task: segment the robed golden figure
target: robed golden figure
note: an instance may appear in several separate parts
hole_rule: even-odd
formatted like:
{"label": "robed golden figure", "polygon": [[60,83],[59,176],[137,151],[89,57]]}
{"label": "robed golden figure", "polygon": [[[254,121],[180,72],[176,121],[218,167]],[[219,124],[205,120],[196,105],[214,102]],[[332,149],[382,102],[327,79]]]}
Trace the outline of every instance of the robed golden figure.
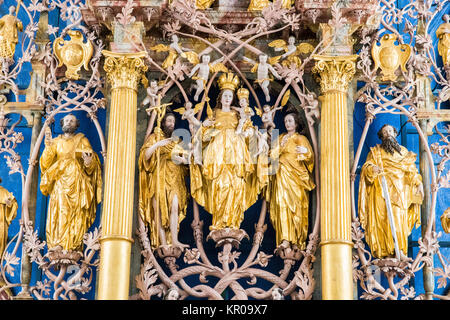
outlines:
{"label": "robed golden figure", "polygon": [[[162,245],[170,245],[183,247],[186,246],[178,241],[178,237],[179,225],[186,215],[187,201],[188,197],[185,179],[188,171],[183,161],[183,157],[185,152],[175,139],[172,139],[172,133],[175,127],[175,118],[173,114],[167,113],[163,119],[161,128],[156,127],[154,131],[146,140],[140,150],[139,163],[139,212],[142,219],[150,227],[150,239],[152,248],[156,248]],[[159,160],[157,152],[159,148]]]}
{"label": "robed golden figure", "polygon": [[14,55],[16,46],[18,42],[18,31],[23,31],[23,27],[22,23],[15,15],[15,7],[10,5],[9,9],[9,13],[0,18],[0,58],[8,58],[12,59]]}
{"label": "robed golden figure", "polygon": [[382,143],[371,148],[366,161],[362,168],[359,189],[359,216],[362,226],[365,230],[365,237],[373,256],[377,258],[383,258],[395,255],[395,244],[390,225],[386,200],[383,196],[381,174],[385,177],[392,209],[392,214],[401,257],[407,257],[408,238],[414,226],[420,226],[420,205],[423,199],[423,192],[422,179],[415,165],[416,155],[399,144],[396,139],[397,130],[389,125],[385,125],[379,130],[378,135]]}
{"label": "robed golden figure", "polygon": [[315,188],[312,173],[314,166],[314,155],[313,150],[307,138],[298,133],[299,122],[297,117],[294,113],[290,113],[285,116],[284,121],[287,132],[280,135],[270,153],[271,162],[274,169],[274,173],[271,177],[267,192],[266,199],[270,204],[270,218],[273,226],[276,232],[276,243],[277,247],[287,248],[288,247],[297,248],[301,250],[305,249],[308,227],[309,192]]}
{"label": "robed golden figure", "polygon": [[6,247],[7,242],[8,230],[9,226],[16,216],[18,207],[17,201],[11,192],[4,188],[5,187],[0,186],[0,246],[0,256],[2,255]]}
{"label": "robed golden figure", "polygon": [[252,134],[246,135],[245,133],[254,130],[251,121],[247,122],[241,133],[236,132],[239,122],[238,112],[233,109],[235,91],[239,83],[239,78],[231,73],[223,73],[218,80],[220,91],[216,106],[200,129],[198,136],[202,143],[202,165],[196,164],[191,164],[191,192],[194,199],[212,215],[212,224],[209,230],[218,230],[226,228],[238,229],[244,217],[244,212],[257,201],[259,192],[266,182],[267,176],[262,175],[257,160],[252,160],[252,156],[249,150],[249,138]]}
{"label": "robed golden figure", "polygon": [[74,133],[79,125],[78,119],[70,113],[61,120],[62,129],[64,133],[52,139],[48,134],[45,140],[45,148],[40,159],[41,176],[40,189],[44,196],[50,196],[48,207],[46,229],[47,244],[49,249],[58,249],[79,251],[82,246],[84,235],[95,220],[97,206],[101,201],[102,186],[101,165],[98,157],[92,148],[88,140],[83,133]]}

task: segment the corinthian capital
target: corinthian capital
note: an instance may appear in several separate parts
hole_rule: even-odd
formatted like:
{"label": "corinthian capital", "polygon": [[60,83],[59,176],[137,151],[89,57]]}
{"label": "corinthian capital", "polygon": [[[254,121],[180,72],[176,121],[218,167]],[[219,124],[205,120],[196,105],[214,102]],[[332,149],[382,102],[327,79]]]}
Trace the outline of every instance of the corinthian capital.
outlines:
{"label": "corinthian capital", "polygon": [[329,56],[315,55],[316,64],[313,69],[313,73],[318,74],[318,79],[321,86],[321,92],[324,93],[331,91],[339,91],[347,94],[349,84],[355,73],[355,61],[358,55],[340,56]]}
{"label": "corinthian capital", "polygon": [[146,80],[145,73],[149,68],[144,63],[145,52],[131,53],[119,53],[103,50],[102,52],[106,58],[105,60],[104,69],[107,74],[107,78],[113,89],[118,88],[129,88],[137,91],[138,89],[139,82]]}

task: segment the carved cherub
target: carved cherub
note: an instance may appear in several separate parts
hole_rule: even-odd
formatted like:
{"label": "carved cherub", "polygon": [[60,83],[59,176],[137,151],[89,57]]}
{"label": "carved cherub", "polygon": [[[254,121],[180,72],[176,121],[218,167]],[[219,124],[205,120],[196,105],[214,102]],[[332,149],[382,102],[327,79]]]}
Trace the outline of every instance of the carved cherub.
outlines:
{"label": "carved cherub", "polygon": [[181,46],[177,35],[173,34],[171,38],[171,44],[169,45],[159,44],[149,49],[157,52],[167,52],[169,53],[162,65],[162,68],[167,70],[170,67],[174,65],[179,55],[180,57],[187,58],[191,63],[197,59],[198,59],[197,54],[189,49]]}
{"label": "carved cherub", "polygon": [[146,90],[147,95],[144,99],[141,105],[144,107],[148,104],[150,105],[149,107],[151,108],[156,106],[158,101],[158,94],[159,90],[164,86],[159,86],[157,81],[156,80],[152,80]]}
{"label": "carved cherub", "polygon": [[203,91],[205,87],[209,77],[210,72],[214,73],[219,71],[224,72],[228,72],[228,70],[222,62],[224,58],[223,57],[214,61],[214,62],[210,63],[210,54],[203,54],[201,57],[201,62],[194,61],[195,66],[192,69],[188,76],[195,80],[196,80],[196,92],[194,98],[195,101],[198,101],[200,95]]}
{"label": "carved cherub", "polygon": [[275,108],[271,107],[271,106],[266,104],[262,107],[262,111],[260,108],[256,108],[257,115],[261,117],[261,121],[263,122],[263,126],[269,131],[270,131],[275,128],[274,119],[275,114],[277,110],[279,110],[283,108],[283,106],[281,105]]}
{"label": "carved cherub", "polygon": [[305,113],[307,120],[310,125],[313,125],[315,121],[312,116],[314,116],[317,120],[320,119],[320,111],[318,105],[318,100],[316,99],[316,95],[313,93],[308,93],[306,96],[306,100]]}
{"label": "carved cherub", "polygon": [[254,82],[258,82],[265,95],[266,101],[268,102],[270,101],[269,86],[271,80],[272,82],[269,72],[279,80],[283,79],[282,78],[273,67],[272,64],[276,62],[272,58],[268,63],[268,56],[265,54],[260,54],[259,57],[259,63],[258,63],[251,59],[247,57],[243,56],[243,60],[254,65],[254,66],[251,70],[252,73],[257,73],[257,78]]}
{"label": "carved cherub", "polygon": [[275,40],[269,43],[269,46],[274,48],[275,51],[280,51],[284,50],[286,52],[278,57],[284,60],[280,63],[284,66],[289,67],[293,65],[297,68],[301,66],[301,60],[299,56],[300,54],[304,54],[308,53],[313,52],[314,48],[313,46],[307,43],[300,43],[299,45],[295,45],[295,40],[296,40],[294,36],[290,36],[287,43],[282,39]]}

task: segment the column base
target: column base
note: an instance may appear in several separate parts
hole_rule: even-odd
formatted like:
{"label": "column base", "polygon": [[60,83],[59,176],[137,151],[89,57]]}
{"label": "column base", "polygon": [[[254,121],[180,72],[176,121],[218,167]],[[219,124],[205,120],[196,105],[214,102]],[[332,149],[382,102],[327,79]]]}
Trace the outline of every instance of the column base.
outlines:
{"label": "column base", "polygon": [[97,298],[99,300],[128,300],[129,296],[129,283],[131,246],[132,242],[127,239],[104,238],[100,240],[101,245],[100,256],[99,274]]}
{"label": "column base", "polygon": [[353,300],[353,281],[352,258],[352,253],[353,243],[346,241],[321,242],[322,282],[322,300]]}

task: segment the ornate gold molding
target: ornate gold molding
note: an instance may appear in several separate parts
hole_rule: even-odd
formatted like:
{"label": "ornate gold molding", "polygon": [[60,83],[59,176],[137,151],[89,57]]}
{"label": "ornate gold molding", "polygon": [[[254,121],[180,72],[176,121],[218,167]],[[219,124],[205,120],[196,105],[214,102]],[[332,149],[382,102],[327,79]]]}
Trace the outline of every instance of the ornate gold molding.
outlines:
{"label": "ornate gold molding", "polygon": [[148,69],[144,62],[143,58],[146,56],[146,52],[130,53],[117,53],[105,50],[101,51],[106,58],[104,66],[104,69],[107,73],[107,79],[113,89],[122,88],[128,88],[137,91],[138,89],[139,82],[145,83],[147,79],[144,74]]}
{"label": "ornate gold molding", "polygon": [[81,77],[78,73],[83,65],[86,70],[89,70],[89,62],[92,57],[94,48],[90,40],[88,39],[83,43],[83,36],[81,32],[77,30],[70,30],[66,33],[70,36],[70,40],[65,40],[60,37],[56,38],[53,44],[53,49],[57,58],[59,63],[58,67],[65,65],[67,69],[65,74],[68,79],[78,80]]}
{"label": "ornate gold molding", "polygon": [[355,62],[358,56],[357,55],[343,56],[330,56],[316,55],[313,57],[316,61],[316,65],[313,67],[312,72],[318,74],[318,79],[320,83],[322,94],[332,91],[337,91],[347,94],[349,84],[355,73]]}

